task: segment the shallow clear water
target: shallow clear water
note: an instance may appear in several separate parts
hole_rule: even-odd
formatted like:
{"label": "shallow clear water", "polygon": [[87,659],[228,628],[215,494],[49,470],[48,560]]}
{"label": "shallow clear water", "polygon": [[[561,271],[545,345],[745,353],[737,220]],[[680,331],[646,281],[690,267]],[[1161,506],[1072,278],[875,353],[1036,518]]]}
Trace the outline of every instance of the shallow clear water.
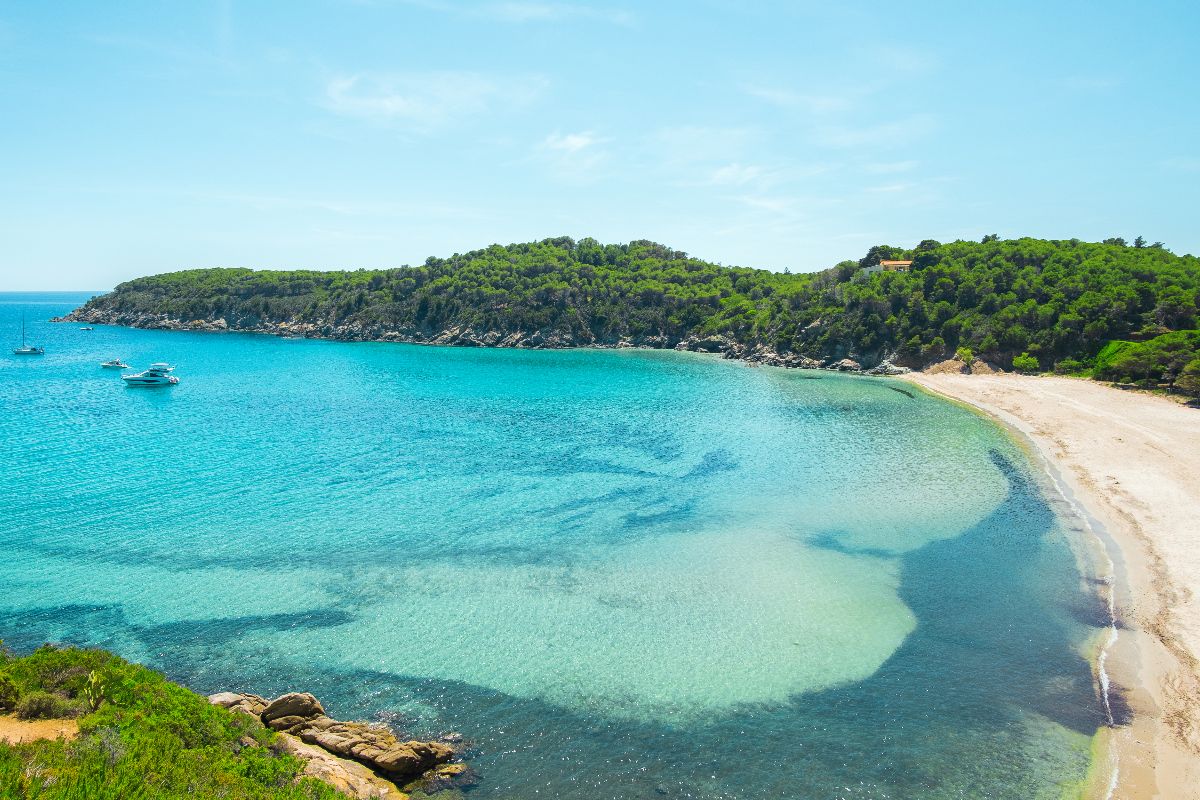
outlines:
{"label": "shallow clear water", "polygon": [[[1056,798],[1087,770],[1089,738],[1103,719],[1085,656],[1099,611],[1072,553],[1070,521],[1015,443],[989,421],[897,382],[747,366],[693,354],[637,351],[524,352],[290,340],[247,335],[156,332],[45,323],[88,295],[0,295],[0,331],[15,341],[23,308],[45,357],[0,356],[0,487],[6,500],[0,550],[0,637],[21,649],[49,640],[101,645],[158,667],[200,692],[314,690],[335,716],[385,716],[417,736],[459,731],[471,742],[480,798],[838,798]],[[181,385],[167,390],[128,389],[98,362],[114,355],[139,368],[156,359],[175,362]]]}

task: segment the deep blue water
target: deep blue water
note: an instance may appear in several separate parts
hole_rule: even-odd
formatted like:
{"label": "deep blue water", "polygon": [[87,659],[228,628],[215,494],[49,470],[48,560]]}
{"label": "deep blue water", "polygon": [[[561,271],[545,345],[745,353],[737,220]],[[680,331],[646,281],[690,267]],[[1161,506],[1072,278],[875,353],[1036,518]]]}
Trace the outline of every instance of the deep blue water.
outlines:
{"label": "deep blue water", "polygon": [[[1074,522],[1020,448],[988,420],[893,381],[747,366],[693,354],[639,351],[524,352],[293,340],[251,335],[156,332],[46,322],[87,299],[88,294],[0,294],[0,432],[5,509],[0,547],[0,638],[21,650],[49,641],[101,645],[156,667],[200,692],[314,690],[336,716],[382,716],[415,736],[461,731],[480,779],[475,798],[1057,798],[1087,770],[1090,739],[1103,720],[1087,658],[1102,612],[1086,588]],[[117,355],[136,367],[169,359],[182,383],[164,390],[129,389],[98,363]],[[22,311],[43,357],[13,357]]]}

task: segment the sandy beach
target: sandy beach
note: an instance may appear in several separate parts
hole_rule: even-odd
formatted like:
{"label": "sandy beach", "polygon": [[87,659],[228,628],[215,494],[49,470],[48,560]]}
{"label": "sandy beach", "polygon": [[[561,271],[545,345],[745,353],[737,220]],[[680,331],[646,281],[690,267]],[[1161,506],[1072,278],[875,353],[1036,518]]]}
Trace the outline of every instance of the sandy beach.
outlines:
{"label": "sandy beach", "polygon": [[1104,662],[1114,687],[1115,706],[1133,712],[1108,735],[1108,752],[1099,758],[1117,764],[1116,789],[1108,785],[1112,770],[1098,763],[1094,796],[1126,799],[1200,799],[1200,442],[1200,411],[1148,394],[1123,391],[1082,379],[1006,375],[914,374],[907,377],[922,387],[974,406],[1024,434],[1057,471],[1071,494],[1101,525],[1114,561],[1119,637]]}

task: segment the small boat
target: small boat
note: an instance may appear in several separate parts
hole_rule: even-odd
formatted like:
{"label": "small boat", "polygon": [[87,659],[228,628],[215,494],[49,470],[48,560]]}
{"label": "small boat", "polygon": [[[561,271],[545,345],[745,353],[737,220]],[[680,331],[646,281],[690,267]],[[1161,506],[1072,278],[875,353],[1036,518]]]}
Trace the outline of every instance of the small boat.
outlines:
{"label": "small boat", "polygon": [[128,387],[148,387],[171,386],[179,383],[179,379],[166,373],[173,369],[167,364],[153,364],[146,370],[140,373],[121,375]]}
{"label": "small boat", "polygon": [[125,363],[119,358],[115,358],[108,361],[101,362],[100,367],[106,368],[129,369],[129,365]]}
{"label": "small boat", "polygon": [[92,331],[93,329],[92,327],[88,326],[84,326],[79,329],[79,330],[84,331]]}
{"label": "small boat", "polygon": [[25,321],[24,314],[22,314],[21,340],[21,348],[13,348],[13,355],[44,355],[44,348],[26,344],[25,329]]}

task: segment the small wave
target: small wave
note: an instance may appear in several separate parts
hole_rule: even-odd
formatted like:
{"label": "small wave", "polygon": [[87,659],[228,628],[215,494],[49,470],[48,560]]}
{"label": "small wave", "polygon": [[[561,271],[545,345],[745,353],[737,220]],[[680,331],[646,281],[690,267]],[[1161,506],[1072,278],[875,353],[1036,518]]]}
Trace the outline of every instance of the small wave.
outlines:
{"label": "small wave", "polygon": [[[1043,456],[1041,460],[1044,470],[1060,495],[1081,521],[1085,530],[1090,533],[1104,559],[1103,575],[1098,576],[1098,582],[1105,587],[1104,596],[1107,610],[1109,634],[1097,657],[1097,678],[1107,727],[1112,730],[1117,726],[1112,706],[1111,682],[1107,667],[1107,659],[1119,637],[1115,598],[1116,567],[1106,542],[1096,526],[1100,525],[1076,499],[1070,489],[1054,469],[1047,458]],[[1120,772],[1119,754],[1115,746],[1110,745],[1109,751],[1112,767],[1105,795],[1105,800],[1112,800],[1118,787]]]}

